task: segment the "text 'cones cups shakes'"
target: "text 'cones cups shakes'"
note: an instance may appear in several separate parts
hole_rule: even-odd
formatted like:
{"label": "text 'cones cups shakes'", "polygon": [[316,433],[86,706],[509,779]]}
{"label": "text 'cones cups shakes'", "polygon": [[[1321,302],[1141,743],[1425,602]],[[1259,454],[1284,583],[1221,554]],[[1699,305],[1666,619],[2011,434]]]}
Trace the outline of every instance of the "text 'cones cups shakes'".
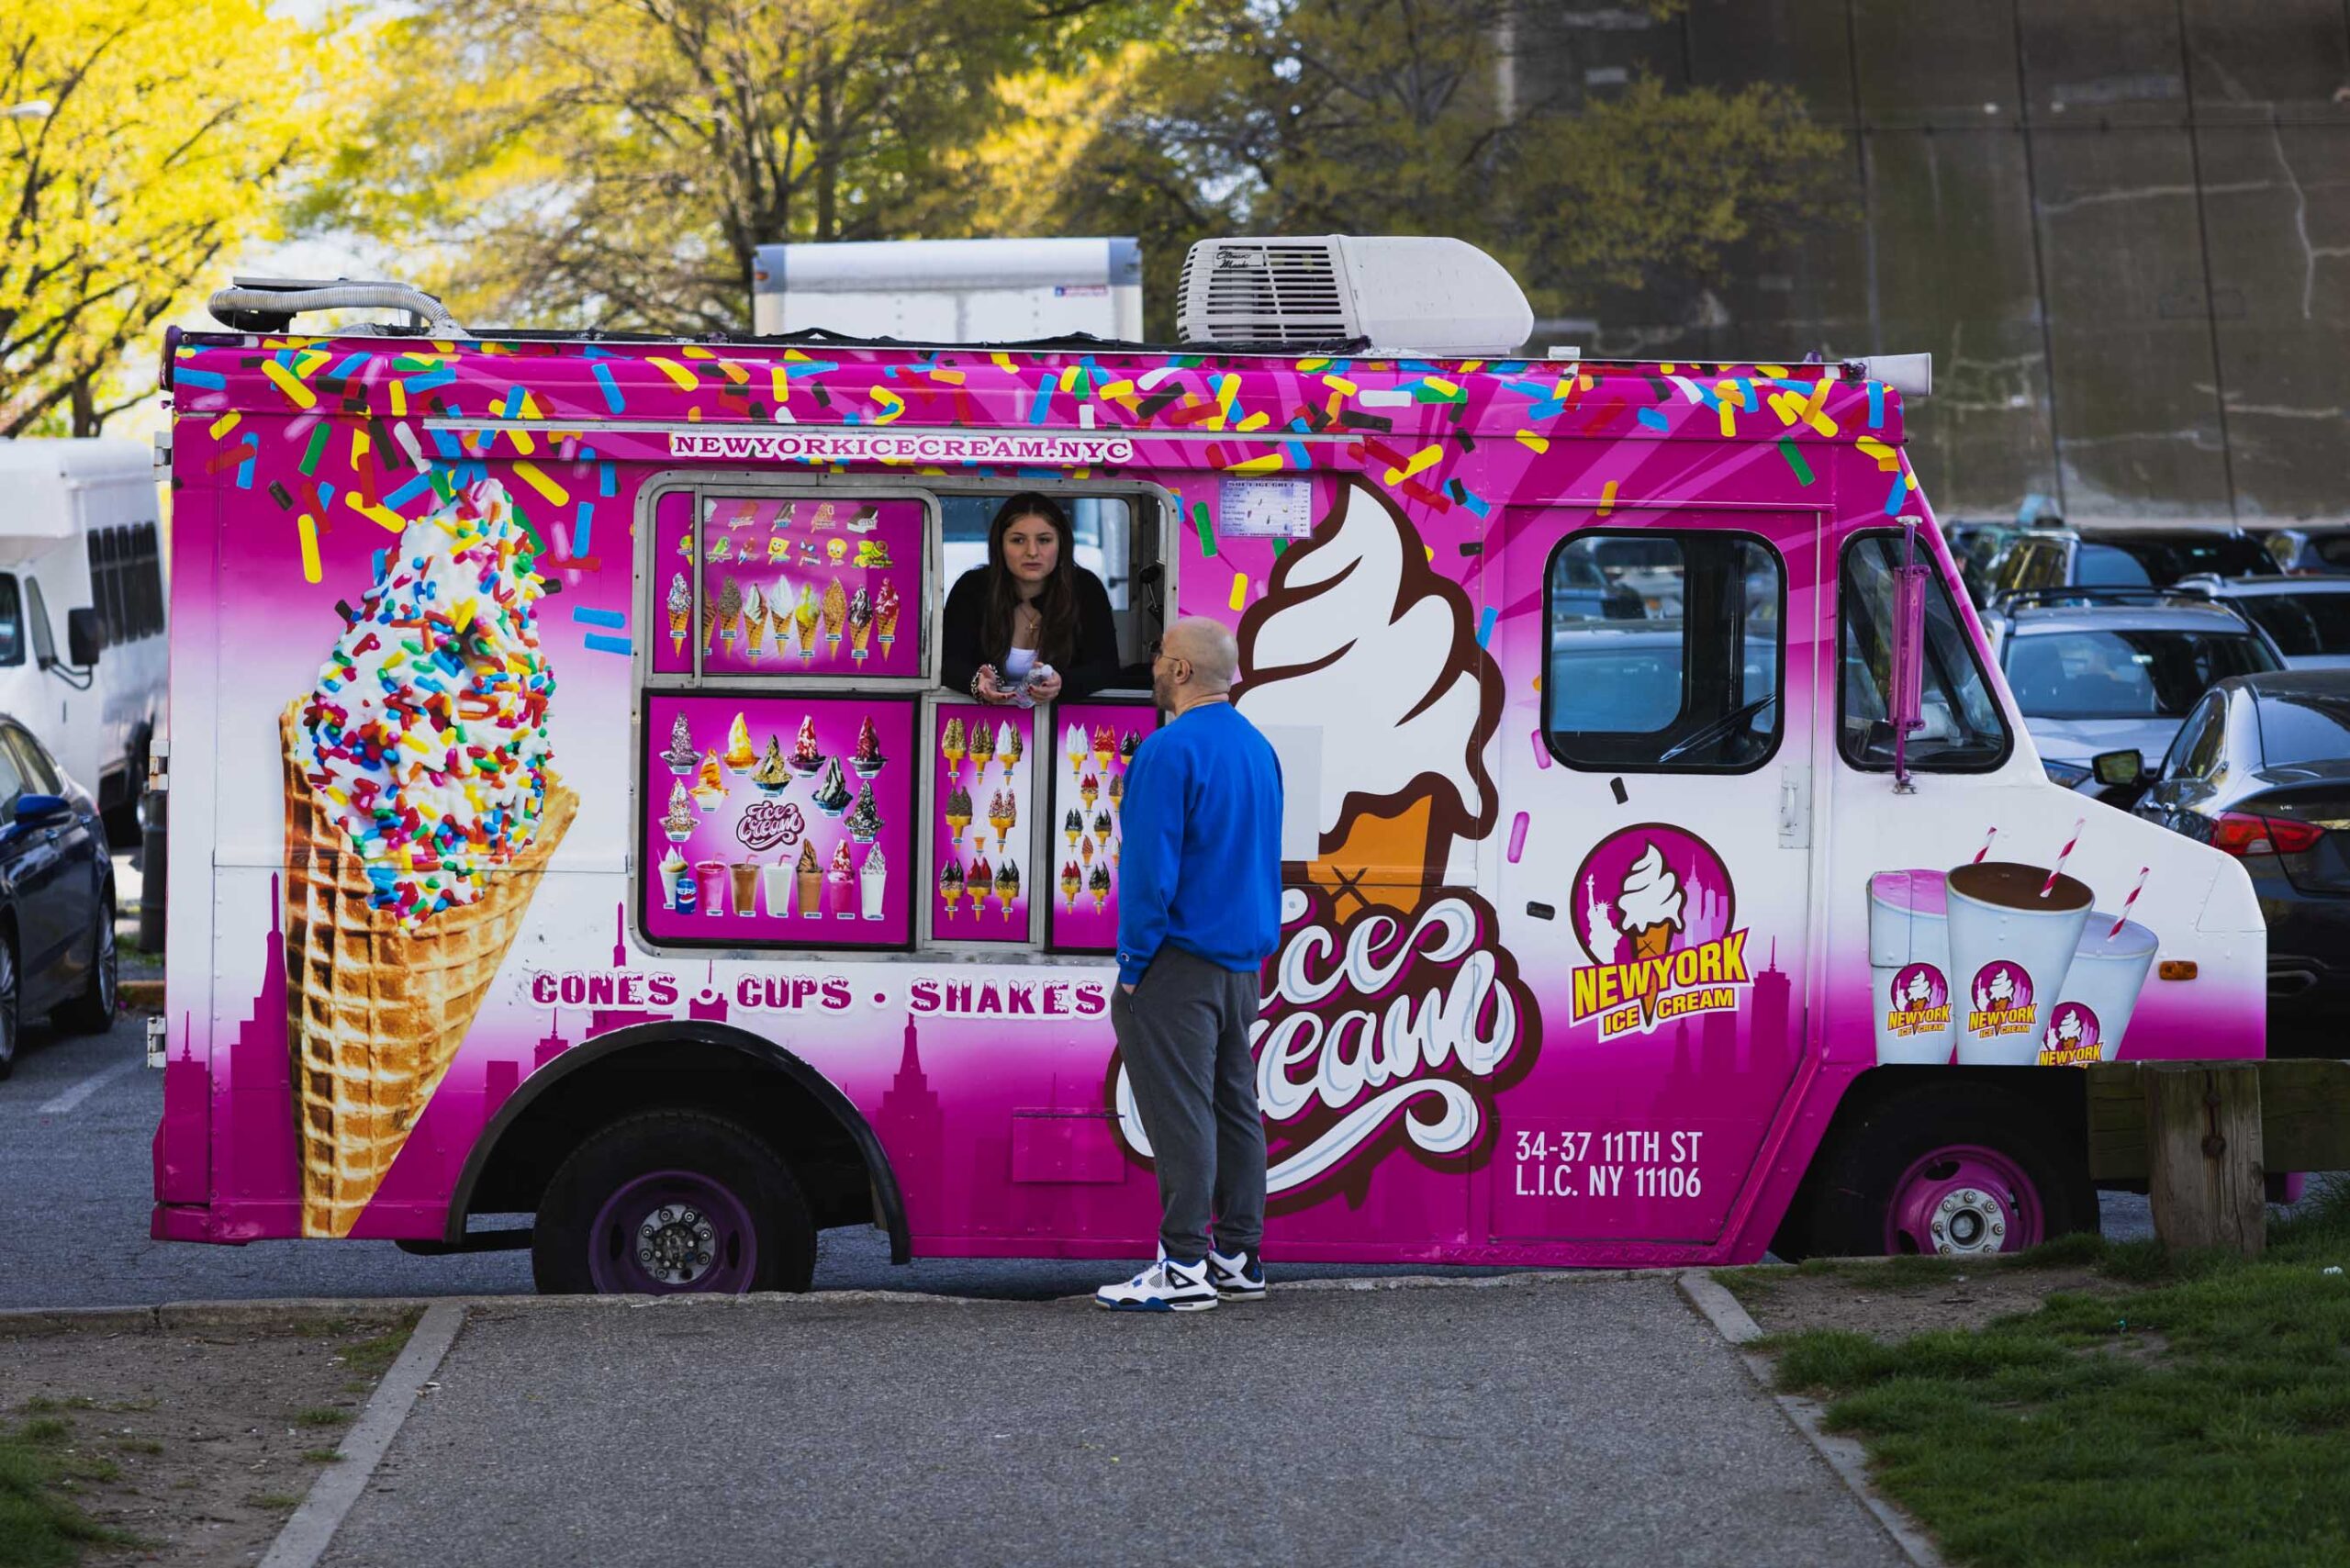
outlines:
{"label": "text 'cones cups shakes'", "polygon": [[[501,487],[485,482],[408,529],[323,667],[318,691],[293,700],[279,715],[286,796],[284,948],[305,1235],[347,1236],[378,1189],[463,1043],[527,913],[539,882],[577,811],[578,798],[548,768],[544,710],[554,683],[539,652],[532,607],[540,591],[532,548]],[[453,754],[474,758],[472,773],[442,772]],[[427,647],[420,660],[386,653],[411,642]],[[433,701],[463,678],[463,700]]]}
{"label": "text 'cones cups shakes'", "polygon": [[1426,547],[1400,515],[1359,485],[1348,484],[1305,545],[1282,554],[1265,593],[1241,620],[1242,682],[1235,700],[1237,710],[1263,730],[1288,728],[1320,735],[1319,797],[1314,801],[1321,850],[1305,874],[1331,893],[1342,915],[1355,902],[1410,911],[1427,887],[1443,882],[1453,840],[1481,837],[1493,827],[1496,801],[1484,754],[1499,719],[1504,695],[1498,672],[1476,639],[1473,609],[1460,588],[1431,569]]}

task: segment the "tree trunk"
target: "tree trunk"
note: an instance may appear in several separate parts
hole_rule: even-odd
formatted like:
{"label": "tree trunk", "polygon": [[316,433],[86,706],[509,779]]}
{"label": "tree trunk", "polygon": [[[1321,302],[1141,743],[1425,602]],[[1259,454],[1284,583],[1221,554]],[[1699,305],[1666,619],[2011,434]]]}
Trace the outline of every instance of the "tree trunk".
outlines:
{"label": "tree trunk", "polygon": [[71,397],[71,434],[83,439],[100,435],[102,422],[96,410],[95,392],[91,373],[76,375],[72,383]]}

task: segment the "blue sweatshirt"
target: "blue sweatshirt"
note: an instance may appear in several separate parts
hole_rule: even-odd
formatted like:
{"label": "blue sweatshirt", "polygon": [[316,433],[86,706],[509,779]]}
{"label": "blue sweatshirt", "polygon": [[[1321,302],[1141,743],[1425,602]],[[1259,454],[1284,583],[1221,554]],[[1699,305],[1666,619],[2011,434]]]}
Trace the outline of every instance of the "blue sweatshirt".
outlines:
{"label": "blue sweatshirt", "polygon": [[1122,983],[1136,984],[1162,946],[1170,945],[1228,970],[1254,972],[1277,947],[1280,924],[1282,786],[1278,760],[1269,742],[1226,701],[1199,704],[1142,741],[1128,767],[1123,801],[1121,887],[1119,890],[1119,968]]}

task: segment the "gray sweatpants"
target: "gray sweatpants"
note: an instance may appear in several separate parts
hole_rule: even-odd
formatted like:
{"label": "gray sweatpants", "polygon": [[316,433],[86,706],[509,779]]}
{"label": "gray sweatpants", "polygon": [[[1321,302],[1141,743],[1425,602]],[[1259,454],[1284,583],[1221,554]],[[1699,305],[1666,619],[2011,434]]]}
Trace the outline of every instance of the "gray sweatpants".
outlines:
{"label": "gray sweatpants", "polygon": [[1204,1259],[1213,1215],[1214,1249],[1227,1255],[1260,1249],[1266,1206],[1266,1143],[1248,1032],[1259,1013],[1258,973],[1231,971],[1171,946],[1157,953],[1130,997],[1120,988],[1112,997],[1111,1018],[1156,1165],[1162,1206],[1160,1242],[1168,1258],[1189,1264]]}

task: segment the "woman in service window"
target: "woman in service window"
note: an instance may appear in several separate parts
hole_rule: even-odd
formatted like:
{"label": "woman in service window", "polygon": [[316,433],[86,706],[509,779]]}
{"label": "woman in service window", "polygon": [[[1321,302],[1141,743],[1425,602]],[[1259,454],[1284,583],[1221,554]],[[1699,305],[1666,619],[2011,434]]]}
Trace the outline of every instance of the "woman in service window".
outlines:
{"label": "woman in service window", "polygon": [[1100,578],[1074,563],[1069,522],[1061,506],[1042,494],[1022,492],[1006,499],[989,526],[987,564],[964,574],[952,587],[944,610],[942,685],[991,704],[1033,705],[1059,698],[1082,699],[1115,683],[1119,674],[1115,625],[1110,599]]}

